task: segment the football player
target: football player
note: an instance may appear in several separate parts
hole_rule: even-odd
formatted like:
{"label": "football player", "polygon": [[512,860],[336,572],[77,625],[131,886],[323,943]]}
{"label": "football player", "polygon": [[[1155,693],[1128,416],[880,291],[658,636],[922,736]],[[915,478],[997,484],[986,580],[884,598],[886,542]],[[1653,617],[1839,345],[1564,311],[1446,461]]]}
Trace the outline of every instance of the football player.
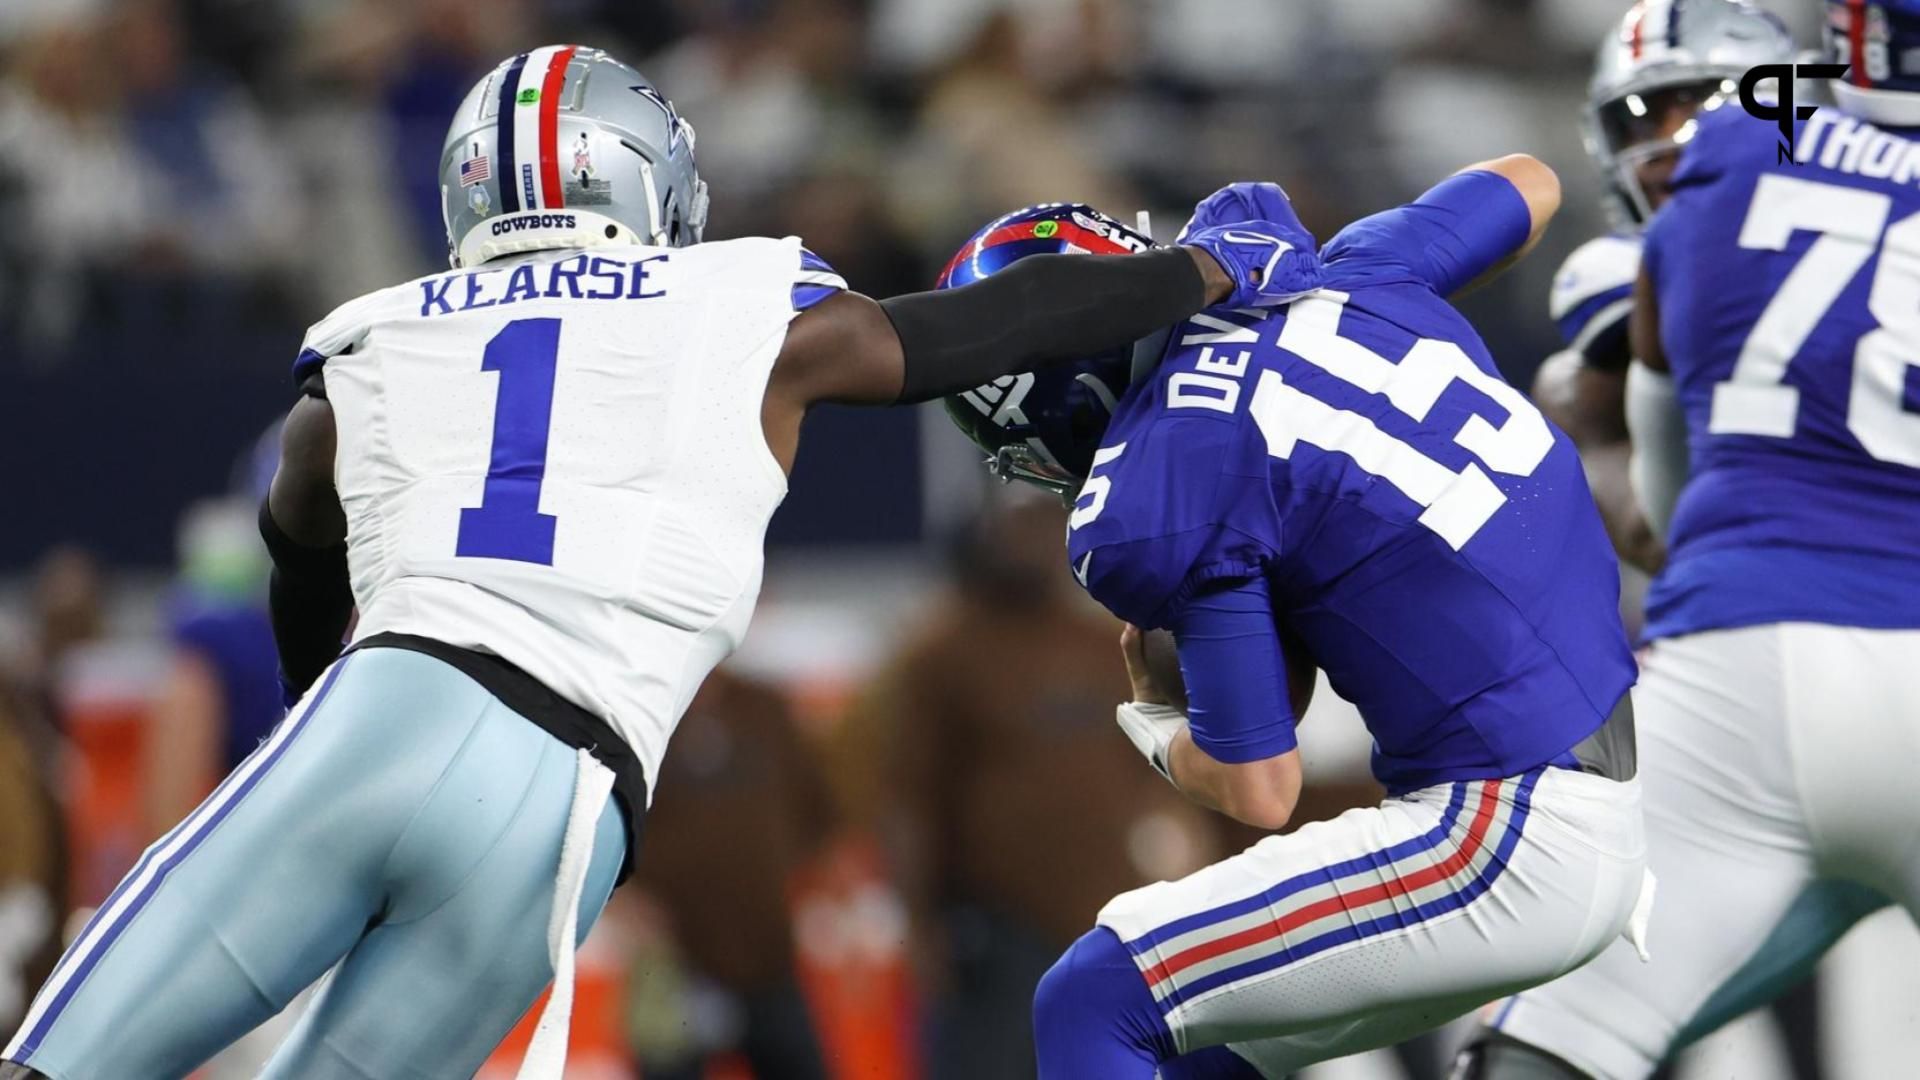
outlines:
{"label": "football player", "polygon": [[1664,887],[1651,929],[1652,964],[1614,948],[1577,973],[1488,1010],[1489,1035],[1462,1061],[1466,1077],[1644,1077],[1672,1052],[1791,985],[1857,920],[1889,898],[1920,911],[1920,791],[1913,783],[1920,745],[1920,371],[1920,1],[1829,3],[1828,54],[1847,73],[1832,86],[1837,103],[1796,120],[1786,153],[1776,123],[1747,115],[1732,97],[1709,101],[1689,128],[1669,203],[1648,228],[1630,328],[1635,364],[1670,373],[1691,442],[1691,474],[1674,511],[1669,558],[1650,590],[1640,705],[1650,856]]}
{"label": "football player", "polygon": [[[282,461],[259,519],[275,563],[270,603],[285,677],[302,697],[286,721],[208,800],[149,850],[71,946],[5,1050],[0,1076],[85,1080],[183,1076],[331,969],[327,983],[266,1072],[273,1077],[469,1077],[551,978],[556,987],[522,1076],[560,1076],[575,948],[627,867],[668,737],[703,678],[741,639],[761,585],[763,529],[783,496],[807,408],[822,401],[883,405],[930,400],[1016,369],[1117,346],[1228,298],[1243,305],[1289,285],[1287,254],[1261,229],[1200,231],[1187,246],[1126,259],[1052,257],[974,288],[876,302],[857,294],[794,237],[699,244],[707,206],[690,128],[642,74],[594,49],[555,45],[510,58],[476,85],[454,116],[440,164],[452,269],[344,305],[312,328],[293,370],[304,395],[286,420]],[[584,139],[592,185],[561,163]]]}
{"label": "football player", "polygon": [[[1476,332],[1445,299],[1525,252],[1558,209],[1559,182],[1539,161],[1518,155],[1466,169],[1409,204],[1354,222],[1321,248],[1274,185],[1239,185],[1201,205],[1189,227],[1258,231],[1280,223],[1279,241],[1319,264],[1308,289],[1281,306],[1215,305],[1130,354],[1095,358],[1068,372],[1006,378],[949,406],[1003,474],[1046,484],[1073,498],[1067,554],[1074,574],[1094,597],[1134,627],[1171,629],[1189,707],[1151,675],[1135,630],[1126,637],[1136,699],[1118,709],[1119,724],[1152,766],[1195,801],[1267,830],[1287,824],[1303,783],[1285,672],[1300,651],[1358,708],[1376,744],[1372,770],[1391,793],[1386,802],[1274,837],[1191,876],[1119,895],[1038,985],[1034,1012],[1040,1071],[1046,1080],[1285,1075],[1313,1062],[1400,1041],[1517,988],[1540,983],[1581,964],[1629,927],[1646,888],[1628,693],[1635,670],[1616,608],[1618,570],[1570,442],[1500,376]],[[953,263],[950,284],[1016,270],[1028,253],[1123,228],[1083,207],[1043,207],[991,224]]]}
{"label": "football player", "polygon": [[[1615,231],[1584,243],[1565,261],[1554,280],[1549,309],[1567,347],[1544,362],[1534,381],[1533,398],[1545,414],[1571,436],[1579,450],[1597,503],[1621,558],[1649,572],[1663,559],[1664,522],[1686,469],[1684,446],[1655,435],[1669,429],[1655,422],[1643,426],[1642,446],[1630,446],[1627,414],[1628,363],[1627,326],[1645,224],[1667,199],[1683,133],[1704,101],[1734,89],[1746,71],[1757,65],[1792,61],[1793,40],[1776,18],[1745,0],[1647,0],[1634,6],[1598,48],[1583,127],[1586,145],[1607,184],[1607,210]],[[1669,395],[1656,375],[1642,371],[1634,375],[1635,402],[1656,422]],[[1636,490],[1650,502],[1654,522],[1636,497]]]}

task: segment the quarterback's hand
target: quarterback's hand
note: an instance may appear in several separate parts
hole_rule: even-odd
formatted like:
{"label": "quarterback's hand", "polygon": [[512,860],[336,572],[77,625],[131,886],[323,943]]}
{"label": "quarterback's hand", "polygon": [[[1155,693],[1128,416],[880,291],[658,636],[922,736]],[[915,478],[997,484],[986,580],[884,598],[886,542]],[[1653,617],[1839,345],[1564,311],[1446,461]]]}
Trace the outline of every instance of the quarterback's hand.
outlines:
{"label": "quarterback's hand", "polygon": [[1126,625],[1121,637],[1121,646],[1133,693],[1133,700],[1118,707],[1115,720],[1126,735],[1153,768],[1172,783],[1170,753],[1173,740],[1188,722],[1183,711],[1167,703],[1167,696],[1155,683],[1146,660],[1143,633],[1134,625]]}
{"label": "quarterback's hand", "polygon": [[1289,199],[1280,186],[1276,183],[1243,181],[1230,184],[1218,190],[1198,204],[1177,238],[1175,243],[1184,243],[1189,234],[1212,227],[1259,221],[1288,222],[1298,220]]}
{"label": "quarterback's hand", "polygon": [[1297,226],[1266,220],[1254,220],[1233,224],[1212,226],[1184,233],[1179,243],[1206,251],[1221,266],[1234,287],[1222,304],[1233,307],[1281,306],[1322,287],[1325,275],[1318,254],[1311,248],[1312,238]]}

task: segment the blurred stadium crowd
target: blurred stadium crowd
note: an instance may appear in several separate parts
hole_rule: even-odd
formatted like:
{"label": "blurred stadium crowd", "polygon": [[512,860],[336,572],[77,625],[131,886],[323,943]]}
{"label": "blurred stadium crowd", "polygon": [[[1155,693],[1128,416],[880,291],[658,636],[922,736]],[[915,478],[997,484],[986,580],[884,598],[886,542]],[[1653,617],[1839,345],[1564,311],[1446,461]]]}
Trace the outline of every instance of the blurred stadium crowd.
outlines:
{"label": "blurred stadium crowd", "polygon": [[[9,1028],[54,956],[69,915],[95,904],[147,843],[187,810],[279,717],[251,511],[272,461],[267,426],[292,397],[286,371],[305,325],[354,295],[445,266],[435,169],[448,114],[496,59],[540,41],[579,40],[635,61],[697,127],[700,165],[714,192],[709,237],[798,234],[861,291],[881,296],[925,287],[959,241],[989,217],[1038,200],[1084,200],[1121,215],[1146,207],[1166,241],[1194,199],[1230,178],[1281,180],[1318,234],[1413,193],[1464,162],[1525,148],[1561,170],[1570,208],[1535,259],[1466,306],[1517,385],[1557,346],[1545,312],[1546,279],[1566,251],[1604,227],[1576,124],[1592,47],[1625,4],[1608,0],[332,0],[0,0],[0,453],[8,478],[6,527],[0,530],[0,1028]],[[575,1035],[577,1075],[671,1077],[1018,1077],[1031,1070],[1026,1016],[1034,980],[1112,893],[1205,864],[1247,838],[1180,801],[1113,737],[1110,709],[1125,687],[1109,623],[1092,615],[1058,569],[1058,509],[996,496],[936,411],[850,428],[824,410],[776,527],[766,609],[734,672],[703,691],[667,758],[636,889],[624,890],[587,949]],[[1363,769],[1330,768],[1312,791],[1327,814],[1370,797]],[[1774,4],[1805,30],[1808,5]],[[1438,1057],[1404,1054],[1412,1076]]]}

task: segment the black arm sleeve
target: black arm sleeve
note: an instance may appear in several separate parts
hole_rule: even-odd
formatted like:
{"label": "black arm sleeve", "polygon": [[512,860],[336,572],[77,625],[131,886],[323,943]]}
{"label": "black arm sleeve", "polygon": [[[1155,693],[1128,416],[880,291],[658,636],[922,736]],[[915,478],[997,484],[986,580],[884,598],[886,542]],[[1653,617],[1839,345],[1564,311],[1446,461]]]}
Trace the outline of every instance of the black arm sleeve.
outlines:
{"label": "black arm sleeve", "polygon": [[1008,374],[1118,348],[1197,313],[1206,306],[1206,285],[1190,251],[1176,247],[1127,256],[1043,255],[1023,259],[988,278],[958,289],[912,294],[879,302],[900,339],[905,367],[901,403],[921,402],[969,389]]}
{"label": "black arm sleeve", "polygon": [[305,547],[288,536],[273,519],[268,501],[263,500],[259,515],[259,528],[273,562],[269,591],[269,614],[287,691],[296,696],[303,693],[339,655],[353,607],[345,542],[322,548]]}

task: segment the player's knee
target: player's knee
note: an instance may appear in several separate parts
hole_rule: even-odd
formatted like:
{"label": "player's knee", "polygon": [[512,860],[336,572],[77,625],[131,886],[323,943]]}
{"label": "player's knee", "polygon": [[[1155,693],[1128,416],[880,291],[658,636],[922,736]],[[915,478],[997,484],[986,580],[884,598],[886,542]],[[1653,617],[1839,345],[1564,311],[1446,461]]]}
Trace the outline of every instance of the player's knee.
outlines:
{"label": "player's knee", "polygon": [[1163,1063],[1160,1068],[1160,1080],[1266,1080],[1265,1076],[1257,1067],[1224,1046],[1217,1046],[1189,1053]]}
{"label": "player's knee", "polygon": [[1040,980],[1034,999],[1034,1035],[1043,1059],[1052,1051],[1097,1044],[1126,1046],[1142,1060],[1158,1061],[1172,1056],[1172,1036],[1135,964],[1113,931],[1097,928],[1076,941]]}
{"label": "player's knee", "polygon": [[1587,1074],[1543,1050],[1490,1031],[1482,1031],[1459,1053],[1449,1080],[1589,1080]]}
{"label": "player's knee", "polygon": [[1036,1039],[1057,1038],[1072,1030],[1081,1029],[1099,1017],[1098,1002],[1108,995],[1101,992],[1101,985],[1108,976],[1099,969],[1076,961],[1080,946],[1077,942],[1053,964],[1037,984],[1033,1004]]}

